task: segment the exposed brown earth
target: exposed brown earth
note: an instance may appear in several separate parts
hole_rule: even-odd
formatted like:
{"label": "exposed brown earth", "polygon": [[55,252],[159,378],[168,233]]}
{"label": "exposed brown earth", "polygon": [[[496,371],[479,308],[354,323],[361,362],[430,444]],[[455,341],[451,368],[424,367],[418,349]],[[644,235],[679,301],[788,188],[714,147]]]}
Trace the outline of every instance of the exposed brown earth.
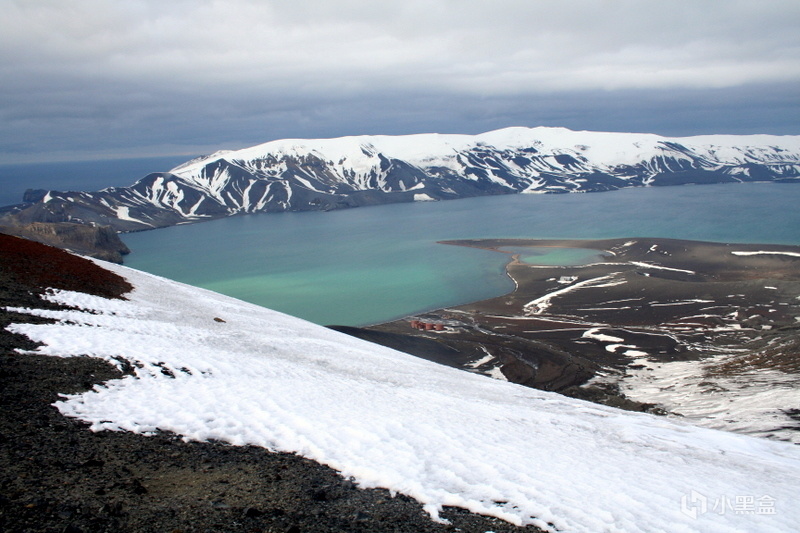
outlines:
{"label": "exposed brown earth", "polygon": [[[82,292],[108,298],[121,298],[133,288],[128,282],[119,276],[91,262],[59,249],[42,245],[32,241],[0,233],[0,268],[6,278],[3,289],[7,290],[7,284],[11,283],[33,293],[40,294],[47,288]],[[6,302],[5,294],[2,301]]]}

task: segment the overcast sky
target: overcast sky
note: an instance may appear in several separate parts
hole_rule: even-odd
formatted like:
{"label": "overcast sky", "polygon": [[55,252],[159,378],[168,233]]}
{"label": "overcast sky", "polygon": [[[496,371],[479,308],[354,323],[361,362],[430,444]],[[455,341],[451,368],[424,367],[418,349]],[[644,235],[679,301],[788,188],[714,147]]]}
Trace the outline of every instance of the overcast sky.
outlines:
{"label": "overcast sky", "polygon": [[238,148],[279,138],[432,132],[475,133],[508,126],[564,126],[573,129],[650,132],[671,135],[714,133],[800,134],[800,1],[794,0],[231,0],[0,0],[0,162],[33,161],[205,153],[221,148]]}

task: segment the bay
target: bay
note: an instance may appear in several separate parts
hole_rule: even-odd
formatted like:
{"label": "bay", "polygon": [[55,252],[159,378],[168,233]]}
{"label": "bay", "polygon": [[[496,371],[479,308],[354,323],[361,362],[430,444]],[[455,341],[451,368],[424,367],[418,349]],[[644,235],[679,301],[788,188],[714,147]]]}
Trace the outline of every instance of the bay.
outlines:
{"label": "bay", "polygon": [[440,240],[474,238],[574,238],[661,237],[724,242],[800,244],[800,187],[792,184],[748,183],[627,189],[600,193],[552,195],[511,195],[425,203],[397,204],[338,211],[249,215],[122,236],[133,252],[125,261],[131,267],[209,289],[322,324],[364,325],[382,322],[419,312],[498,296],[514,289],[504,270],[509,255],[436,243]]}

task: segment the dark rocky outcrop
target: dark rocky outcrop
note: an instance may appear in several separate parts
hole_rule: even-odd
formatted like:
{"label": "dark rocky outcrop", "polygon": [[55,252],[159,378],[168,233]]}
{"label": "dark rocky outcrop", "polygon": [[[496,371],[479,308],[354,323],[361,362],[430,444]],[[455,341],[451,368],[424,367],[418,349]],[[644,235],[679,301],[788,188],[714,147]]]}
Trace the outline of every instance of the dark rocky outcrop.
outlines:
{"label": "dark rocky outcrop", "polygon": [[0,233],[17,236],[37,242],[69,250],[79,254],[116,263],[122,263],[123,256],[131,252],[111,226],[97,226],[65,222],[36,222],[13,224],[17,219],[11,218],[2,222],[12,222],[8,225],[0,225]]}

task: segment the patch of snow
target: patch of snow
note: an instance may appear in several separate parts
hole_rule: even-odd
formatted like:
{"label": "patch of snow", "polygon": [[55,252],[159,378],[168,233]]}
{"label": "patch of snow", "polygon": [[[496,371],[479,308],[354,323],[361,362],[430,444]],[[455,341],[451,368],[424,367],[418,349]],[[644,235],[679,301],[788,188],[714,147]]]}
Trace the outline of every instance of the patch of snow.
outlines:
{"label": "patch of snow", "polygon": [[800,253],[794,252],[768,251],[735,251],[731,252],[733,255],[742,256],[767,255],[783,255],[793,257],[800,257]]}
{"label": "patch of snow", "polygon": [[696,274],[696,272],[689,270],[679,269],[657,265],[651,263],[632,261],[631,260],[630,264],[643,268],[671,271],[692,274]]}
{"label": "patch of snow", "polygon": [[500,366],[495,366],[486,374],[493,379],[501,381],[509,381],[506,377],[502,372]]}
{"label": "patch of snow", "polygon": [[582,335],[583,338],[588,338],[596,340],[603,342],[610,342],[615,343],[623,342],[624,339],[617,337],[598,333],[601,328],[592,328],[585,331]]}
{"label": "patch of snow", "polygon": [[697,303],[712,303],[715,301],[711,300],[692,299],[690,300],[679,301],[662,303],[651,302],[650,305],[654,307],[679,306],[680,305],[689,305]]}
{"label": "patch of snow", "polygon": [[430,196],[426,193],[416,193],[418,194],[414,194],[414,201],[435,201],[435,199]]}
{"label": "patch of snow", "polygon": [[129,213],[129,207],[125,206],[117,206],[115,209],[116,217],[122,220],[135,222],[142,223],[142,221],[138,219],[131,217]]}
{"label": "patch of snow", "polygon": [[706,427],[746,433],[752,435],[777,437],[800,445],[800,434],[788,413],[800,404],[800,389],[797,385],[800,376],[775,370],[763,369],[746,370],[735,374],[715,372],[718,365],[724,363],[727,356],[700,361],[685,361],[654,363],[645,358],[634,361],[643,368],[628,370],[626,375],[619,383],[621,391],[628,397],[634,400],[657,404],[693,423]]}
{"label": "patch of snow", "polygon": [[190,216],[195,216],[197,210],[204,201],[205,199],[206,198],[202,197],[197,200],[197,202],[189,209],[188,214]]}
{"label": "patch of snow", "polygon": [[540,314],[550,307],[552,298],[577,290],[587,288],[599,288],[615,286],[626,283],[625,280],[617,279],[618,272],[607,275],[582,281],[547,294],[541,297],[531,301],[524,305],[524,310],[530,314]]}
{"label": "patch of snow", "polygon": [[293,178],[300,182],[306,189],[316,192],[320,193],[325,191],[321,191],[313,186],[310,181],[306,179],[299,175],[299,173],[294,175],[293,174]]}
{"label": "patch of snow", "polygon": [[580,311],[607,311],[628,310],[633,308],[630,306],[625,306],[621,307],[607,307],[585,308],[580,308],[576,310]]}
{"label": "patch of snow", "polygon": [[466,365],[472,368],[477,368],[489,362],[496,357],[487,351],[485,347],[481,347],[486,354],[484,357]]}

